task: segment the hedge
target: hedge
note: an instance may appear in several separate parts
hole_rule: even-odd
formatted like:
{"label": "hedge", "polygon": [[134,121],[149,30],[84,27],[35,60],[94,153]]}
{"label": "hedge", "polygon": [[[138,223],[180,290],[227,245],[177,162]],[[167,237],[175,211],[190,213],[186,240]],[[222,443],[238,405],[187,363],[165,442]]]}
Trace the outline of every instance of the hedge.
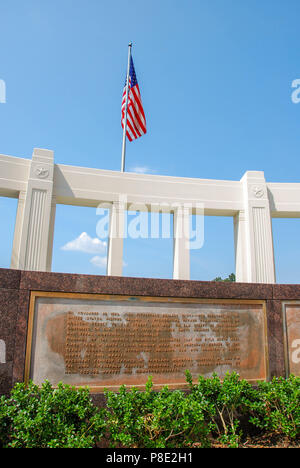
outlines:
{"label": "hedge", "polygon": [[216,374],[209,378],[199,377],[198,382],[194,385],[190,372],[186,370],[186,378],[190,391],[176,390],[169,390],[167,386],[159,391],[154,391],[151,376],[148,380],[146,390],[142,392],[135,388],[129,389],[122,385],[118,393],[106,391],[106,408],[97,408],[92,402],[88,388],[77,389],[61,383],[54,389],[47,380],[40,388],[31,382],[27,386],[23,383],[17,383],[8,397],[0,396],[0,448],[92,448],[104,442],[111,447],[158,448],[204,447],[210,447],[212,442],[218,441],[230,447],[238,447],[242,438],[254,429],[261,434],[275,434],[293,441],[300,440],[300,378],[292,375],[287,379],[275,378],[270,382],[260,382],[255,386],[240,378],[237,373],[227,374],[222,381]]}

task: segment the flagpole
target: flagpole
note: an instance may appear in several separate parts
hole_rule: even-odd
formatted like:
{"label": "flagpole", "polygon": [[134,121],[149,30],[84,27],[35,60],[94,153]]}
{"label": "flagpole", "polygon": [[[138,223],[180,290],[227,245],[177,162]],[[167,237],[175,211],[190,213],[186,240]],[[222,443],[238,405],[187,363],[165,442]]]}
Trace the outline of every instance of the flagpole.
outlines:
{"label": "flagpole", "polygon": [[129,81],[130,65],[131,53],[132,43],[130,42],[128,46],[128,65],[127,69],[126,86],[126,91],[125,108],[124,123],[123,134],[122,155],[121,168],[121,172],[125,172],[125,161],[126,145],[126,141],[127,121],[128,99],[129,89]]}

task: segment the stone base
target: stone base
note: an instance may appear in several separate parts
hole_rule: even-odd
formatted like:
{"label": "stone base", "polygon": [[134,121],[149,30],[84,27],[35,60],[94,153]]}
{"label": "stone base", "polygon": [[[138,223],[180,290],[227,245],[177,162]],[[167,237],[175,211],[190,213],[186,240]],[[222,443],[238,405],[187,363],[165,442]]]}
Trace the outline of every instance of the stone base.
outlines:
{"label": "stone base", "polygon": [[[30,375],[30,356],[28,356],[28,346],[35,328],[34,320],[30,323],[30,306],[34,291],[37,298],[40,293],[67,293],[76,298],[78,294],[94,295],[95,299],[102,295],[109,296],[116,301],[118,295],[126,299],[133,297],[146,303],[150,301],[167,304],[175,302],[193,304],[207,303],[241,304],[256,302],[261,306],[265,316],[265,322],[260,322],[259,327],[265,327],[265,332],[258,336],[254,351],[261,357],[266,359],[266,366],[258,376],[250,370],[249,375],[270,379],[274,376],[287,376],[290,371],[300,376],[300,285],[283,285],[189,281],[97,276],[34,272],[0,269],[0,393],[4,394],[9,392],[14,384],[25,380],[27,371]],[[261,349],[257,350],[258,341],[261,345]],[[54,330],[52,340],[56,336]],[[164,319],[164,326],[168,322]],[[49,295],[55,298],[55,294]],[[60,357],[64,357],[63,351]]]}

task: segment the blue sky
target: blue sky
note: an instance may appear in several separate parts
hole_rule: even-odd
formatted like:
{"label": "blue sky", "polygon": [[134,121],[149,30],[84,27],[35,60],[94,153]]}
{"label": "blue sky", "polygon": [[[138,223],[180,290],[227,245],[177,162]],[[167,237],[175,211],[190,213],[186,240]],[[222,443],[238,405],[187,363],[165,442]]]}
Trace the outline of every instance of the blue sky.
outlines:
{"label": "blue sky", "polygon": [[[111,1],[91,0],[1,0],[0,55],[0,79],[6,82],[7,102],[0,105],[0,153],[30,158],[34,147],[54,149],[56,163],[116,170],[120,168],[122,135],[120,123],[120,104],[126,69],[128,41],[134,41],[133,56],[147,120],[148,134],[127,146],[127,170],[142,168],[150,173],[162,175],[239,180],[247,170],[262,170],[269,182],[300,182],[300,106],[291,102],[292,81],[300,77],[299,30],[300,4],[298,0],[194,0]],[[69,242],[76,239],[84,232],[92,239],[96,238],[97,215],[94,209],[58,206],[56,221],[53,262],[53,271],[104,274],[104,267],[94,257],[102,258],[106,252],[95,249],[95,253],[61,249]],[[234,270],[233,224],[231,218],[207,218],[205,222],[205,242],[202,249],[191,253],[191,275],[193,279],[208,280],[220,275],[225,277]],[[124,275],[172,277],[172,240],[137,240],[127,239],[124,251]],[[299,246],[300,220],[273,220],[277,278],[279,282],[300,282],[300,250]],[[16,204],[15,200],[0,198],[1,219],[0,242],[0,267],[9,267]]]}

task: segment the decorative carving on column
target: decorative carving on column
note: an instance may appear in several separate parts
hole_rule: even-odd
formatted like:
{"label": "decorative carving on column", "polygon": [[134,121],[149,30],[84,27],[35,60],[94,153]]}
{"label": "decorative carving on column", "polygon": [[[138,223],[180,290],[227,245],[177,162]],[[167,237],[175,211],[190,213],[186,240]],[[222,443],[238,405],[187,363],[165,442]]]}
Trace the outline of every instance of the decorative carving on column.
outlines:
{"label": "decorative carving on column", "polygon": [[34,170],[35,175],[40,179],[47,179],[49,176],[49,169],[46,168],[42,166],[37,166]]}
{"label": "decorative carving on column", "polygon": [[256,281],[260,283],[271,283],[275,282],[273,272],[273,263],[274,261],[272,253],[273,253],[273,245],[270,249],[270,239],[268,239],[268,229],[266,217],[265,208],[263,207],[253,207],[252,209],[254,238],[255,252],[256,274]]}
{"label": "decorative carving on column", "polygon": [[258,186],[256,185],[252,187],[252,192],[256,198],[262,198],[264,196],[265,192],[263,187],[262,186]]}
{"label": "decorative carving on column", "polygon": [[45,190],[41,190],[33,189],[31,195],[31,204],[29,214],[29,219],[27,237],[25,260],[25,265],[29,265],[31,270],[39,270],[40,263],[42,251],[42,239],[44,228],[44,218],[43,214],[45,211],[46,197],[47,193]]}
{"label": "decorative carving on column", "polygon": [[13,259],[14,268],[36,271],[49,271],[49,263],[51,267],[52,248],[55,210],[53,210],[53,195],[54,160],[53,151],[41,149],[35,149],[33,154],[25,199],[19,197],[20,211],[17,218],[15,239],[13,253],[17,257]]}
{"label": "decorative carving on column", "polygon": [[246,282],[275,283],[275,273],[271,216],[270,205],[266,183],[263,172],[248,171],[243,177],[241,181],[243,188],[244,195],[245,223],[245,232],[244,253],[239,253],[246,263]]}

